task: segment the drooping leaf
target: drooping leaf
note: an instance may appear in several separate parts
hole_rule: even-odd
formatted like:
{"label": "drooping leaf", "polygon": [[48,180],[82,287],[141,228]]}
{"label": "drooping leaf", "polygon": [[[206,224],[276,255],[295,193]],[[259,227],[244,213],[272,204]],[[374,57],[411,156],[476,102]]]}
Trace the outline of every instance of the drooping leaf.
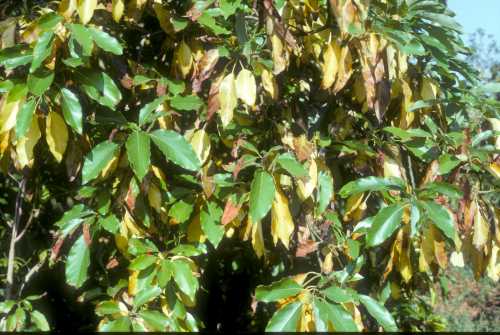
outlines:
{"label": "drooping leaf", "polygon": [[64,88],[61,90],[62,104],[61,102],[64,117],[66,121],[78,134],[82,134],[83,128],[83,121],[82,108],[78,98],[71,90]]}
{"label": "drooping leaf", "polygon": [[30,74],[36,71],[40,66],[43,62],[50,54],[52,50],[52,45],[54,38],[54,34],[52,31],[48,31],[41,34],[33,50],[33,57],[30,69]]}
{"label": "drooping leaf", "polygon": [[400,203],[397,203],[386,207],[382,209],[376,214],[374,218],[373,223],[367,234],[366,239],[367,245],[371,247],[376,246],[382,243],[390,237],[399,226],[401,222],[404,209],[404,205]]}
{"label": "drooping leaf", "polygon": [[296,159],[291,153],[285,153],[280,155],[277,159],[277,163],[284,169],[288,172],[293,176],[299,178],[308,176],[308,172],[307,171]]}
{"label": "drooping leaf", "polygon": [[68,257],[67,257],[65,270],[66,278],[67,283],[77,288],[81,287],[88,277],[88,267],[90,264],[90,250],[87,244],[83,235],[81,235],[75,242],[71,248]]}
{"label": "drooping leaf", "polygon": [[301,312],[302,306],[302,302],[296,301],[288,304],[284,306],[280,309],[274,313],[272,317],[268,323],[265,330],[267,332],[296,332],[297,330]]}
{"label": "drooping leaf", "polygon": [[223,126],[225,127],[232,121],[235,109],[237,105],[237,101],[236,88],[234,75],[231,71],[231,73],[224,77],[219,86],[219,92],[218,97],[220,105],[219,113]]}
{"label": "drooping leaf", "polygon": [[450,212],[443,206],[438,204],[433,201],[425,201],[420,203],[425,209],[428,217],[443,233],[447,237],[452,240],[456,239],[455,238],[456,232],[453,218]]}
{"label": "drooping leaf", "polygon": [[99,47],[105,51],[112,53],[116,55],[122,55],[123,51],[123,48],[116,38],[112,37],[107,33],[101,30],[97,29],[91,26],[88,30],[94,41],[97,45]]}
{"label": "drooping leaf", "polygon": [[151,133],[150,136],[154,142],[167,158],[176,164],[188,170],[197,171],[201,165],[191,145],[179,134],[173,131],[160,129]]}
{"label": "drooping leaf", "polygon": [[365,306],[367,310],[377,321],[384,329],[385,331],[390,332],[398,331],[398,328],[394,319],[388,310],[381,304],[372,298],[366,295],[359,295],[360,302]]}
{"label": "drooping leaf", "polygon": [[68,131],[65,123],[62,117],[56,112],[50,111],[48,114],[46,121],[46,140],[51,153],[52,153],[57,162],[61,162],[67,146],[68,142]]}
{"label": "drooping leaf", "polygon": [[380,191],[394,189],[402,189],[404,186],[402,179],[391,177],[387,178],[383,178],[370,176],[370,177],[363,178],[352,181],[343,186],[339,192],[340,195],[345,198],[353,194],[359,193],[367,191]]}
{"label": "drooping leaf", "polygon": [[24,136],[28,130],[32,122],[32,119],[35,112],[36,105],[36,101],[33,97],[24,104],[19,113],[17,117],[16,128],[16,138],[20,138]]}
{"label": "drooping leaf", "polygon": [[174,279],[180,290],[193,300],[194,300],[196,292],[198,289],[198,282],[196,278],[193,274],[189,264],[181,260],[176,260],[172,262],[173,264],[173,270]]}
{"label": "drooping leaf", "polygon": [[347,332],[357,332],[358,329],[351,315],[344,309],[340,305],[328,303],[319,299],[314,299],[314,306],[317,310],[317,315],[327,329],[325,330],[331,330]]}
{"label": "drooping leaf", "polygon": [[87,24],[92,18],[98,2],[97,0],[77,0],[77,8],[79,17],[82,24]]}
{"label": "drooping leaf", "polygon": [[281,299],[288,298],[296,295],[300,293],[303,289],[298,283],[290,278],[285,278],[266,286],[261,285],[256,288],[255,294],[256,300],[264,302],[270,302],[277,301]]}
{"label": "drooping leaf", "polygon": [[47,69],[39,69],[34,72],[29,74],[27,82],[28,83],[28,87],[31,93],[37,96],[43,95],[51,85],[53,81],[55,76],[54,72]]}
{"label": "drooping leaf", "polygon": [[147,133],[140,131],[135,131],[130,134],[127,140],[126,145],[127,156],[133,170],[140,182],[147,173],[150,167],[150,138]]}
{"label": "drooping leaf", "polygon": [[256,99],[256,85],[255,78],[251,72],[246,69],[242,69],[238,74],[236,78],[235,84],[236,92],[237,97],[243,101],[243,102],[249,106],[254,106]]}
{"label": "drooping leaf", "polygon": [[273,179],[271,175],[265,171],[259,170],[255,172],[251,187],[249,205],[249,214],[251,219],[253,223],[257,223],[259,221],[268,213],[271,208],[275,193],[275,187]]}
{"label": "drooping leaf", "polygon": [[119,147],[118,144],[107,141],[104,141],[95,146],[93,149],[85,158],[82,170],[82,183],[85,184],[97,177],[102,171],[106,167],[113,157],[116,151]]}
{"label": "drooping leaf", "polygon": [[274,244],[276,245],[279,239],[288,250],[289,247],[290,239],[292,235],[295,228],[294,224],[289,208],[288,204],[288,200],[279,187],[276,187],[274,199],[272,202],[271,217],[272,215],[271,230],[271,235],[272,235]]}

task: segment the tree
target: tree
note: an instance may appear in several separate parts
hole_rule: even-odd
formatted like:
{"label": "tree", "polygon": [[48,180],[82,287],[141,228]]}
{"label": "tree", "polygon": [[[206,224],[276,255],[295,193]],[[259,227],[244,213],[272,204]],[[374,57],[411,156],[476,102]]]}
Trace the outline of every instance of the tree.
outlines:
{"label": "tree", "polygon": [[[49,330],[52,321],[34,305],[49,297],[44,286],[32,294],[39,271],[47,271],[71,286],[67,308],[81,300],[95,305],[96,323],[88,316],[87,328],[105,331],[195,331],[205,328],[199,300],[207,289],[202,281],[220,265],[236,272],[247,267],[257,279],[246,298],[251,318],[264,317],[266,331],[439,330],[443,326],[423,297],[432,292],[432,284],[447,266],[471,266],[476,274],[498,280],[500,147],[498,103],[491,95],[500,92],[498,83],[481,84],[477,72],[460,57],[469,52],[460,38],[461,28],[442,0],[331,0],[285,1],[209,0],[199,1],[133,0],[8,1],[1,27],[0,167],[3,174],[2,246],[4,270],[0,330]],[[242,258],[249,247],[255,254],[244,262],[206,261],[222,250]],[[221,292],[236,284],[225,279]]]}

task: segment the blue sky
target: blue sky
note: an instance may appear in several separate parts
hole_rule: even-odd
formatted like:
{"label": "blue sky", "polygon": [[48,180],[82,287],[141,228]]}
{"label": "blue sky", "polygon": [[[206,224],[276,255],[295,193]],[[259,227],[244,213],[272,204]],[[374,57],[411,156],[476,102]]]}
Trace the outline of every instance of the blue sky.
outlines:
{"label": "blue sky", "polygon": [[463,27],[466,34],[464,41],[468,42],[468,36],[479,28],[484,29],[487,34],[493,34],[498,44],[500,44],[500,0],[448,0],[448,5],[456,14],[456,19]]}

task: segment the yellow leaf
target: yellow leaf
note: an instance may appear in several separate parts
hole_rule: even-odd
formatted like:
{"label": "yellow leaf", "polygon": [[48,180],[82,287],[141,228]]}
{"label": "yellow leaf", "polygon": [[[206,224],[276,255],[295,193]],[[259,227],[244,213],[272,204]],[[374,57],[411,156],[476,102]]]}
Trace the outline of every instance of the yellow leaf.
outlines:
{"label": "yellow leaf", "polygon": [[298,331],[303,332],[310,332],[315,330],[315,325],[313,316],[312,305],[309,303],[304,303],[302,306],[300,320]]}
{"label": "yellow leaf", "polygon": [[392,177],[403,178],[402,175],[401,171],[400,166],[396,160],[392,158],[388,155],[384,155],[384,160],[383,164],[384,176],[385,178]]}
{"label": "yellow leaf", "polygon": [[0,119],[0,133],[2,133],[11,130],[15,126],[16,122],[17,115],[20,109],[24,102],[25,98],[25,94],[21,97],[15,96],[10,93],[3,97],[1,102]]}
{"label": "yellow leaf", "polygon": [[402,244],[401,245],[402,249],[400,250],[398,262],[398,269],[405,283],[407,283],[411,280],[413,273],[410,255],[410,249],[408,245],[411,241],[406,240],[406,244],[404,240]]}
{"label": "yellow leaf", "polygon": [[271,214],[272,214],[271,233],[275,246],[279,239],[288,250],[289,247],[289,243],[295,227],[292,218],[288,205],[288,201],[286,197],[281,190],[277,184],[276,186],[274,200],[273,199]]}
{"label": "yellow leaf", "polygon": [[424,100],[434,100],[437,98],[438,94],[438,88],[436,84],[430,79],[426,77],[424,77],[422,81],[422,85],[420,95],[421,93],[421,98]]}
{"label": "yellow leaf", "polygon": [[308,175],[309,173],[309,180],[305,181],[299,179],[297,182],[297,193],[300,199],[304,201],[306,199],[310,196],[311,196],[317,184],[317,180],[318,174],[316,162],[313,158],[310,163],[309,168]]}
{"label": "yellow leaf", "polygon": [[135,221],[128,211],[127,209],[123,218],[123,222],[127,230],[128,236],[135,237],[141,237],[145,235],[145,233],[142,228],[139,227],[135,222]]}
{"label": "yellow leaf", "polygon": [[500,164],[496,163],[497,162],[492,162],[487,168],[487,169],[491,174],[497,178],[500,178]]}
{"label": "yellow leaf", "polygon": [[204,129],[200,129],[195,131],[190,140],[190,142],[196,154],[202,165],[203,165],[209,156],[211,147],[210,139],[208,135]]}
{"label": "yellow leaf", "polygon": [[358,209],[363,202],[364,197],[364,193],[358,193],[352,195],[348,197],[345,208],[345,213],[343,219],[343,221],[347,222],[351,220],[351,217],[354,212]]}
{"label": "yellow leaf", "polygon": [[130,273],[128,283],[128,295],[131,296],[135,296],[137,293],[137,284],[139,273],[140,271],[135,270],[131,270]]}
{"label": "yellow leaf", "polygon": [[255,79],[253,75],[250,71],[246,69],[242,69],[237,75],[235,84],[237,97],[243,101],[243,102],[249,106],[254,106],[256,99],[256,84]]}
{"label": "yellow leaf", "polygon": [[206,237],[203,233],[202,228],[201,230],[200,216],[199,212],[193,219],[190,223],[187,230],[187,237],[188,241],[192,243],[195,242],[204,243],[206,239]]}
{"label": "yellow leaf", "polygon": [[352,58],[350,50],[348,46],[343,46],[340,51],[338,71],[337,78],[333,89],[334,93],[339,92],[347,83],[353,72],[352,67]]}
{"label": "yellow leaf", "polygon": [[68,142],[68,132],[67,127],[62,117],[56,112],[50,111],[48,114],[46,121],[46,140],[50,151],[57,161],[57,162],[61,162],[67,146]]}
{"label": "yellow leaf", "polygon": [[460,267],[464,267],[464,261],[463,254],[464,253],[455,251],[451,253],[450,258],[450,262],[453,266]]}
{"label": "yellow leaf", "polygon": [[235,83],[234,74],[231,72],[222,80],[219,86],[219,94],[218,94],[220,106],[219,112],[223,127],[226,127],[230,123],[233,118],[234,110],[236,108],[237,104],[236,86]]}
{"label": "yellow leaf", "polygon": [[58,11],[65,19],[69,19],[77,8],[77,0],[62,0],[59,5]]}
{"label": "yellow leaf", "polygon": [[32,119],[30,127],[24,137],[18,140],[16,147],[17,159],[22,169],[26,166],[32,167],[34,161],[33,152],[34,147],[38,141],[41,136],[37,117],[34,115]]}
{"label": "yellow leaf", "polygon": [[272,50],[273,66],[274,64],[273,73],[276,75],[280,73],[285,70],[288,62],[286,51],[280,38],[275,34],[274,33],[271,37]]}
{"label": "yellow leaf", "polygon": [[428,272],[430,269],[431,262],[432,264],[434,260],[434,237],[433,233],[432,226],[424,228],[420,246],[419,265],[419,272]]}
{"label": "yellow leaf", "polygon": [[252,224],[252,245],[255,252],[258,257],[260,258],[265,255],[265,250],[263,234],[262,229],[262,225],[261,220],[257,222]]}
{"label": "yellow leaf", "polygon": [[119,22],[123,15],[125,7],[124,2],[124,0],[112,0],[112,16],[115,22]]}
{"label": "yellow leaf", "polygon": [[275,79],[272,73],[268,70],[264,69],[261,74],[262,84],[265,91],[268,92],[272,99],[277,99],[278,95],[278,87]]}
{"label": "yellow leaf", "polygon": [[148,200],[151,207],[155,209],[159,214],[161,210],[162,198],[160,190],[154,183],[150,183],[148,191]]}
{"label": "yellow leaf", "polygon": [[186,78],[190,71],[192,67],[193,62],[192,53],[190,47],[186,44],[184,40],[179,44],[178,50],[177,48],[176,53],[176,63],[181,73],[183,78]]}
{"label": "yellow leaf", "polygon": [[495,282],[499,282],[498,281],[500,277],[500,263],[498,263],[498,255],[500,251],[499,247],[494,243],[491,249],[491,253],[490,257],[486,270],[487,275]]}
{"label": "yellow leaf", "polygon": [[483,247],[485,246],[489,239],[489,224],[484,218],[480,210],[480,205],[476,202],[474,220],[473,238],[472,242],[474,246],[477,250],[482,251]]}
{"label": "yellow leaf", "polygon": [[9,143],[10,136],[10,132],[3,132],[5,133],[0,133],[0,157],[2,157],[8,147],[10,142]]}
{"label": "yellow leaf", "polygon": [[118,167],[120,154],[119,151],[118,151],[104,168],[101,173],[100,176],[100,178],[105,179],[109,177],[116,169]]}
{"label": "yellow leaf", "polygon": [[321,265],[321,269],[323,273],[328,274],[332,272],[333,268],[333,256],[332,252],[328,252],[323,261]]}
{"label": "yellow leaf", "polygon": [[334,38],[331,43],[329,43],[325,51],[323,56],[322,73],[322,81],[321,86],[323,89],[327,89],[331,87],[334,83],[336,79],[339,66],[340,48]]}
{"label": "yellow leaf", "polygon": [[78,14],[82,23],[82,24],[86,24],[92,19],[95,8],[96,10],[97,4],[97,0],[78,0],[77,11],[78,9]]}

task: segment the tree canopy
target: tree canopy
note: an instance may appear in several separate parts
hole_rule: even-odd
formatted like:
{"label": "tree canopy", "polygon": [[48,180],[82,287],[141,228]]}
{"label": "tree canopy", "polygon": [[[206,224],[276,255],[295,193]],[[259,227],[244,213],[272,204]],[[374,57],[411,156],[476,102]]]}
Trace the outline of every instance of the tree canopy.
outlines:
{"label": "tree canopy", "polygon": [[[88,304],[93,310],[81,312],[87,330],[112,331],[196,331],[208,328],[205,295],[216,294],[223,300],[238,290],[233,274],[247,274],[249,283],[240,307],[255,322],[253,330],[282,331],[442,330],[445,325],[428,310],[434,295],[433,284],[448,266],[470,266],[477,279],[486,275],[497,282],[500,275],[500,185],[499,83],[483,81],[465,59],[471,52],[461,39],[462,30],[443,0],[89,0],[33,1],[7,1],[0,13],[0,163],[2,192],[0,330],[50,330],[56,326],[43,302],[50,298],[49,285],[36,284],[41,271],[65,281],[66,305]],[[217,288],[206,280],[221,267],[225,271]]]}

